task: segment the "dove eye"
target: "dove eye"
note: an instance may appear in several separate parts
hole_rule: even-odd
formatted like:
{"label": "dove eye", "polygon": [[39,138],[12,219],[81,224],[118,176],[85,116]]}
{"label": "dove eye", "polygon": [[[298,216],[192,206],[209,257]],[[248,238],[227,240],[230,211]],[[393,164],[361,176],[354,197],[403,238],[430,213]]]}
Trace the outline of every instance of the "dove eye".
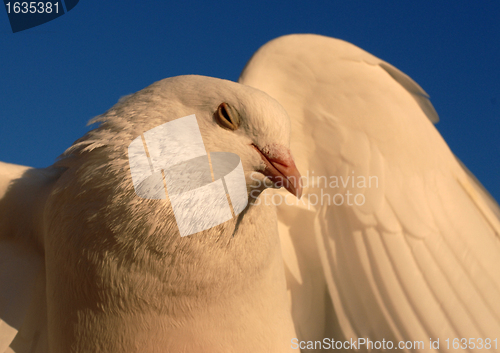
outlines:
{"label": "dove eye", "polygon": [[227,103],[223,102],[218,107],[214,115],[216,120],[219,125],[225,128],[232,130],[236,130],[240,123],[240,116],[237,110]]}

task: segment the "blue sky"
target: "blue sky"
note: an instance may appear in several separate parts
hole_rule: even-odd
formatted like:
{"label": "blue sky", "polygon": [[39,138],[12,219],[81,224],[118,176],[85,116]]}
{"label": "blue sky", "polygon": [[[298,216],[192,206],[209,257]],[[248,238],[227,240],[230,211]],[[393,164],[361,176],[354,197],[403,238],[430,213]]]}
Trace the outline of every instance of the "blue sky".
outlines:
{"label": "blue sky", "polygon": [[63,16],[43,25],[13,34],[9,25],[6,11],[0,9],[0,161],[40,167],[51,165],[57,156],[88,130],[87,121],[111,107],[121,96],[135,92],[160,79],[181,74],[198,74],[236,80],[245,63],[260,46],[277,36],[293,33],[315,33],[340,38],[351,42],[394,65],[417,81],[429,94],[441,120],[437,127],[452,149],[495,197],[500,201],[500,145],[498,141],[500,129],[500,3],[496,1],[413,2],[316,0],[279,2],[259,1],[182,2],[125,0],[117,2],[81,0],[75,8]]}

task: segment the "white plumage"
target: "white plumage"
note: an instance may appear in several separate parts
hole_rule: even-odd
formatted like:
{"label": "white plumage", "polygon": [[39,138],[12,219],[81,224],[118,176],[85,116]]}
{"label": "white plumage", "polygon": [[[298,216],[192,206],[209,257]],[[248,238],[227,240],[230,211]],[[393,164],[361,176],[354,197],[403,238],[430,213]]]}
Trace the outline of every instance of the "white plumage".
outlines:
{"label": "white plumage", "polygon": [[[53,167],[37,170],[0,163],[0,352],[46,352],[49,344],[52,352],[85,351],[134,352],[272,352],[291,351],[291,337],[306,340],[368,338],[373,341],[424,341],[424,351],[430,351],[428,338],[440,339],[443,352],[445,338],[500,338],[500,211],[495,201],[457,160],[432,124],[438,118],[424,91],[406,75],[390,65],[352,45],[339,40],[313,35],[293,35],[276,39],[262,47],[247,64],[238,83],[194,76],[165,79],[123,100],[98,119],[102,124],[73,145]],[[279,174],[298,177],[287,150],[291,128],[290,148],[300,173],[309,177],[303,200],[277,206],[278,232],[274,207],[266,201],[248,208],[240,217],[193,237],[179,238],[168,201],[136,199],[129,175],[125,149],[133,138],[165,121],[195,113],[208,151],[229,151],[241,156],[249,191],[256,181]],[[212,117],[221,102],[229,102],[242,117],[242,125],[234,131],[220,127]],[[260,201],[277,200],[269,190],[260,195]],[[285,109],[263,93],[246,86],[258,88],[277,100]],[[300,189],[288,186],[289,191],[300,195]],[[293,200],[278,190],[281,200]],[[291,303],[286,300],[285,276]],[[279,156],[286,164],[274,163]],[[260,156],[252,145],[265,152]],[[348,193],[358,197],[347,201]]]}
{"label": "white plumage", "polygon": [[[293,274],[300,270],[300,280],[289,279],[294,320],[298,334],[308,341],[325,337],[367,337],[374,341],[422,340],[429,351],[429,338],[441,340],[441,350],[446,351],[443,340],[458,338],[500,338],[500,212],[498,206],[471,174],[461,166],[431,122],[439,120],[425,92],[407,76],[390,65],[354,46],[341,40],[311,35],[294,35],[279,38],[265,45],[253,56],[240,77],[240,82],[263,90],[275,98],[285,107],[292,120],[291,149],[302,175],[307,170],[321,176],[378,178],[370,187],[361,185],[333,188],[312,187],[305,189],[304,196],[350,192],[364,195],[365,204],[352,206],[319,204],[311,209],[282,205],[278,207],[279,226],[282,243],[292,244],[296,254],[285,251],[285,261]],[[333,320],[328,309],[331,299],[337,322]],[[328,314],[319,322],[326,309]]]}

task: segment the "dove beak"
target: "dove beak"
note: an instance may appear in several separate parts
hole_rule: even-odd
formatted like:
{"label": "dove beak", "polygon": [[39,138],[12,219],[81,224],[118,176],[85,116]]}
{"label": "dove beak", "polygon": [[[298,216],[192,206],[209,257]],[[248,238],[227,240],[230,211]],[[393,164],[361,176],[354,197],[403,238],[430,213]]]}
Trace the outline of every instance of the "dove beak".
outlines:
{"label": "dove beak", "polygon": [[252,145],[259,153],[265,165],[264,169],[260,171],[273,182],[278,188],[283,187],[298,198],[302,196],[301,176],[295,164],[289,149],[288,149],[283,146],[277,145],[265,146],[263,149],[259,149],[256,145]]}

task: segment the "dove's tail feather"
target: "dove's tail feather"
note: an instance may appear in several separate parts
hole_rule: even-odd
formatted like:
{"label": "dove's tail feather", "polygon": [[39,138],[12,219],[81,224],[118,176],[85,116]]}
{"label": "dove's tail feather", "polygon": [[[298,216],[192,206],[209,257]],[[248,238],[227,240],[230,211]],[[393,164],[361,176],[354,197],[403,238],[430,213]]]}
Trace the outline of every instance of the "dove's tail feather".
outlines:
{"label": "dove's tail feather", "polygon": [[42,224],[44,204],[55,180],[61,175],[62,171],[51,167],[44,169],[36,169],[23,166],[0,162],[0,353],[47,352],[47,332],[44,259],[43,252],[43,239]]}

